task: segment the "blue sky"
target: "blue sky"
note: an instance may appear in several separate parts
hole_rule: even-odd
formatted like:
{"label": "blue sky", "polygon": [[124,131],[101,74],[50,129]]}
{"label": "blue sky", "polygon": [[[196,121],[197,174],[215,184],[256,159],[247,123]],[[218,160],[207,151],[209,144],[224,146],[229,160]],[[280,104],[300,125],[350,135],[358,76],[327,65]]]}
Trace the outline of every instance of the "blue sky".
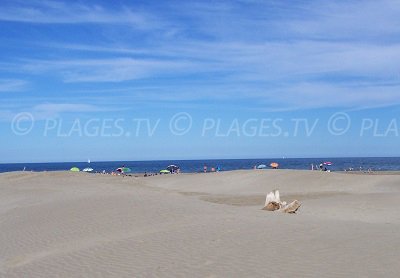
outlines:
{"label": "blue sky", "polygon": [[[0,128],[1,133],[0,162],[57,161],[118,160],[284,157],[381,156],[399,156],[400,98],[400,3],[396,1],[262,1],[255,0],[227,1],[26,1],[2,1],[0,12]],[[179,136],[171,130],[171,122],[177,114],[191,117],[177,122],[177,127],[189,129]],[[337,113],[345,113],[348,118],[338,119],[336,127],[345,129],[344,134],[332,133],[329,127]],[[32,117],[16,126],[30,131],[24,134],[14,132],[16,120],[27,113]],[[138,129],[137,122],[146,119]],[[155,131],[150,135],[147,127]],[[299,125],[295,132],[296,121]]]}

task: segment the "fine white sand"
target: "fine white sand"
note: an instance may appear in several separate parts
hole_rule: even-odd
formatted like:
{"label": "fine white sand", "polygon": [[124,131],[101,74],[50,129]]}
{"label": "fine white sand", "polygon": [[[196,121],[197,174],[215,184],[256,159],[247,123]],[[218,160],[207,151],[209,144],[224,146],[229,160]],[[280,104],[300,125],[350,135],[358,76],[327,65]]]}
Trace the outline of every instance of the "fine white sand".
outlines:
{"label": "fine white sand", "polygon": [[[289,277],[400,277],[400,175],[362,175],[308,171],[274,170],[251,170],[202,174],[187,174],[145,177],[125,177],[94,174],[62,172],[32,173],[22,172],[0,174],[0,276],[5,277]],[[278,188],[284,201],[298,200],[303,204],[296,215],[262,211],[266,193]]]}

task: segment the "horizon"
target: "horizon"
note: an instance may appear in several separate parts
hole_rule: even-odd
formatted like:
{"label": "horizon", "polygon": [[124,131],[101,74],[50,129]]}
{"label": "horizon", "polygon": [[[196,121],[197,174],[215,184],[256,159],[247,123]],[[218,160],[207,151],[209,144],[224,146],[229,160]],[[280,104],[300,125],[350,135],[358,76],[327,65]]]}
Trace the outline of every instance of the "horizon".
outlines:
{"label": "horizon", "polygon": [[92,0],[83,2],[3,0],[0,15],[0,94],[2,101],[0,105],[0,163],[36,163],[20,161],[84,161],[90,158],[94,161],[128,161],[133,157],[139,161],[205,159],[210,156],[225,159],[252,157],[400,157],[400,68],[400,4],[395,0],[334,2],[325,0],[282,2],[249,0],[222,1],[118,1]]}
{"label": "horizon", "polygon": [[335,157],[324,156],[322,157],[282,157],[248,158],[212,158],[190,159],[164,159],[160,160],[156,159],[142,160],[117,160],[95,161],[90,161],[90,163],[87,161],[44,161],[38,162],[40,161],[34,162],[10,162],[6,163],[0,162],[0,164],[49,164],[54,163],[58,164],[67,163],[85,163],[89,164],[94,163],[103,163],[124,162],[161,162],[165,161],[167,162],[178,161],[176,162],[183,161],[207,161],[230,160],[272,160],[276,159],[276,160],[307,159],[319,159],[323,160],[330,159],[347,159],[345,158],[352,159],[350,158],[357,159],[373,159],[396,158],[400,158],[400,156],[372,157],[351,157],[353,156]]}

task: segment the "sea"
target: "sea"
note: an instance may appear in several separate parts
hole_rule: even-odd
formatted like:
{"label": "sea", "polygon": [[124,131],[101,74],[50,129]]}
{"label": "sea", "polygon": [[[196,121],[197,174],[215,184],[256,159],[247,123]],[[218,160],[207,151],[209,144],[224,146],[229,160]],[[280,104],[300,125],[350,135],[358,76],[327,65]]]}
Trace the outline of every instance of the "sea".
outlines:
{"label": "sea", "polygon": [[203,172],[204,166],[207,166],[208,172],[213,168],[219,167],[221,171],[225,171],[247,169],[252,169],[256,166],[263,164],[267,166],[265,169],[270,169],[269,165],[274,162],[279,163],[279,169],[287,169],[310,170],[312,166],[317,167],[322,163],[327,162],[332,165],[325,167],[331,171],[342,171],[346,170],[361,171],[400,171],[400,157],[348,157],[346,158],[270,158],[248,159],[224,159],[202,160],[193,160],[131,161],[103,161],[81,162],[63,162],[41,163],[20,163],[0,164],[0,172],[23,171],[53,171],[68,170],[75,166],[81,169],[88,167],[93,168],[95,172],[103,172],[101,171],[111,172],[122,166],[130,168],[133,173],[157,173],[171,164],[179,166],[182,172],[189,173]]}

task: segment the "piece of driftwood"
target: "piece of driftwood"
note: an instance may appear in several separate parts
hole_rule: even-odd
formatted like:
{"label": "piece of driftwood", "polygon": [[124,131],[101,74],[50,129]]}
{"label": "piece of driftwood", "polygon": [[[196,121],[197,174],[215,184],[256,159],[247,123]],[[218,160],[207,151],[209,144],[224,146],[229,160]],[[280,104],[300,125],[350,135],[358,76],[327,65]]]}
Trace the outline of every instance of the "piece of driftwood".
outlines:
{"label": "piece of driftwood", "polygon": [[289,213],[296,213],[296,212],[300,207],[301,205],[299,201],[298,200],[294,200],[294,201],[281,208],[282,212]]}
{"label": "piece of driftwood", "polygon": [[262,209],[265,210],[272,211],[279,210],[280,208],[280,204],[275,202],[270,202]]}
{"label": "piece of driftwood", "polygon": [[287,213],[294,213],[300,208],[301,204],[298,200],[294,200],[294,201],[288,204],[285,202],[280,200],[280,194],[278,190],[273,190],[273,191],[267,194],[265,204],[263,210],[272,211],[280,210],[281,211]]}

